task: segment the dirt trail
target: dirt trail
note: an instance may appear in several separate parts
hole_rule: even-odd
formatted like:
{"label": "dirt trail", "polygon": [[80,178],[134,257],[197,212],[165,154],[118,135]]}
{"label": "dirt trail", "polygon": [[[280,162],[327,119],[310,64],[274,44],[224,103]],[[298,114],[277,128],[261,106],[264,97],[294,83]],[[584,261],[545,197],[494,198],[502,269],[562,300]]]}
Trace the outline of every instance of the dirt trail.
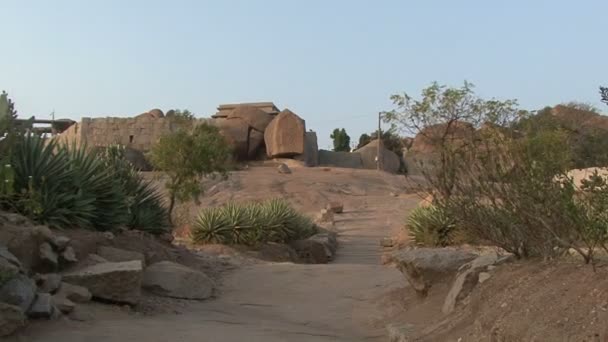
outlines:
{"label": "dirt trail", "polygon": [[[398,192],[401,179],[388,175],[365,171],[335,171],[331,172],[295,170],[293,176],[278,186],[276,172],[272,170],[262,170],[234,176],[240,184],[238,191],[230,193],[226,188],[220,195],[236,199],[246,199],[256,195],[256,189],[263,193],[264,182],[272,182],[281,194],[294,199],[294,204],[306,210],[318,209],[320,199],[338,199],[344,202],[346,212],[336,217],[340,245],[335,261],[327,265],[299,265],[288,263],[268,263],[244,266],[224,276],[218,299],[201,302],[190,302],[176,314],[164,314],[149,316],[139,316],[116,310],[97,314],[96,320],[89,322],[47,322],[30,327],[21,341],[69,342],[84,341],[90,342],[113,341],[265,341],[386,341],[382,309],[375,304],[375,298],[405,284],[401,274],[393,268],[381,265],[379,240],[394,233],[401,225],[405,213],[415,207],[419,200],[415,195],[392,196],[391,191]],[[337,179],[346,187],[346,191],[335,191]],[[209,201],[221,202],[226,199],[211,195]],[[335,172],[342,174],[337,178]]]}

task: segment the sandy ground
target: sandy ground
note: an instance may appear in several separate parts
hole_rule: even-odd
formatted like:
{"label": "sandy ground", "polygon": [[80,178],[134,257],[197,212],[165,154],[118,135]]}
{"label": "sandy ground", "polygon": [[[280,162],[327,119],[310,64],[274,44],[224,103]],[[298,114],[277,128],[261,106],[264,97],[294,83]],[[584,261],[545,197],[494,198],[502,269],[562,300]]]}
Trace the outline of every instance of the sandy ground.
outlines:
{"label": "sandy ground", "polygon": [[[386,308],[378,304],[378,297],[406,286],[404,278],[395,268],[380,265],[381,248],[378,241],[383,237],[393,235],[402,227],[404,216],[421,201],[415,194],[406,194],[404,178],[368,170],[297,168],[289,175],[278,174],[274,168],[258,167],[233,174],[228,181],[212,184],[201,206],[218,205],[230,200],[240,201],[261,199],[280,196],[286,198],[302,211],[309,213],[318,212],[330,199],[344,202],[345,213],[336,216],[336,227],[339,232],[340,245],[335,261],[327,265],[299,265],[288,263],[263,263],[243,266],[224,275],[218,298],[201,302],[186,302],[172,313],[141,315],[101,305],[95,306],[95,319],[88,322],[67,321],[43,322],[32,325],[16,341],[74,342],[129,341],[310,341],[386,341],[384,328]],[[193,214],[199,209],[189,209]]]}

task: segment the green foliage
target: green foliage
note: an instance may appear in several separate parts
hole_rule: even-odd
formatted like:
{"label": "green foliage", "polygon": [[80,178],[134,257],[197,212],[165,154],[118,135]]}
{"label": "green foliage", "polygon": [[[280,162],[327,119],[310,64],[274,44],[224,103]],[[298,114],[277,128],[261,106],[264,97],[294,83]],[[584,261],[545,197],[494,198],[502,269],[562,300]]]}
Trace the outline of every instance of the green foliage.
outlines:
{"label": "green foliage", "polygon": [[252,246],[263,243],[269,242],[286,243],[290,241],[306,238],[316,233],[316,228],[311,220],[295,211],[286,201],[279,199],[273,199],[260,203],[250,203],[242,205],[233,203],[229,203],[222,207],[204,209],[197,218],[192,234],[193,240],[198,243],[210,243],[239,244]]}
{"label": "green foliage", "polygon": [[187,109],[182,110],[178,109],[174,109],[167,112],[166,117],[172,120],[172,122],[178,125],[182,128],[187,130],[192,128],[194,124],[195,115]]}
{"label": "green foliage", "polygon": [[146,231],[152,233],[158,233],[166,231],[168,227],[168,213],[163,204],[163,200],[162,196],[151,182],[146,180],[138,173],[130,162],[125,158],[125,147],[120,145],[111,145],[98,151],[97,156],[101,159],[105,166],[119,183],[124,193],[126,207],[128,211],[128,219],[126,223],[128,228]]}
{"label": "green foliage", "polygon": [[608,87],[601,87],[600,85],[600,90],[601,100],[602,102],[608,105]]}
{"label": "green foliage", "polygon": [[456,241],[457,229],[455,220],[445,210],[437,206],[431,205],[424,207],[418,207],[411,212],[407,219],[407,228],[411,238],[418,246],[435,247],[444,247],[452,244]]}
{"label": "green foliage", "polygon": [[154,145],[150,154],[150,159],[154,167],[165,172],[169,178],[166,186],[170,197],[169,214],[171,214],[176,200],[185,201],[191,199],[197,202],[202,190],[200,185],[204,176],[227,175],[229,157],[231,153],[229,146],[216,127],[205,124],[200,124],[191,131],[181,130],[162,137],[156,145]]}
{"label": "green foliage", "polygon": [[166,211],[162,205],[162,199],[151,185],[143,180],[126,160],[111,157],[112,153],[93,154],[85,146],[69,145],[59,145],[53,140],[48,140],[35,135],[18,136],[11,160],[11,168],[4,167],[0,173],[4,177],[12,172],[14,181],[12,193],[9,188],[5,194],[7,206],[40,223],[59,228],[83,228],[104,231],[126,226],[131,228],[157,232],[166,228]]}
{"label": "green foliage", "polygon": [[13,125],[14,118],[15,120],[17,116],[17,112],[14,107],[14,103],[8,98],[8,94],[4,91],[0,95],[0,136],[4,136],[9,131]]}
{"label": "green foliage", "polygon": [[[403,140],[397,133],[397,126],[393,124],[390,129],[382,131],[382,141],[383,147],[393,152],[399,156],[403,155],[402,154],[402,150],[406,147]],[[360,136],[359,141],[357,148],[358,149],[366,145],[373,140],[377,140],[378,133],[376,130],[368,135],[364,133]]]}
{"label": "green foliage", "polygon": [[339,152],[348,152],[351,150],[350,147],[350,137],[346,132],[344,128],[340,129],[336,128],[330,136],[330,137],[333,141],[334,151]]}

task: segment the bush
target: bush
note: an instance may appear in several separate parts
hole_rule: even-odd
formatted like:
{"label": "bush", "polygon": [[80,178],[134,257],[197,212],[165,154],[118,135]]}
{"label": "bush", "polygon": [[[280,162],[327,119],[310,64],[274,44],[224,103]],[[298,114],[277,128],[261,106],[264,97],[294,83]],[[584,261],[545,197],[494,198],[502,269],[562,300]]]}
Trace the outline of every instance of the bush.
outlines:
{"label": "bush", "polygon": [[125,147],[120,145],[112,145],[101,149],[97,152],[97,156],[101,159],[105,166],[119,182],[125,194],[125,206],[128,211],[128,218],[126,224],[128,228],[142,230],[151,233],[160,233],[166,231],[169,226],[168,212],[164,205],[162,196],[151,182],[146,180],[137,172],[132,164],[126,159],[125,152]]}
{"label": "bush", "polygon": [[442,247],[454,244],[457,232],[455,220],[443,209],[437,206],[431,205],[424,207],[418,207],[411,212],[407,219],[407,228],[410,236],[418,246],[435,247]]}
{"label": "bush", "polygon": [[192,232],[192,237],[195,242],[202,243],[241,244],[250,246],[270,242],[285,243],[314,235],[316,228],[311,220],[295,211],[286,201],[279,199],[273,199],[260,203],[253,203],[243,204],[229,203],[221,207],[204,209],[199,215]]}
{"label": "bush", "polygon": [[122,226],[154,232],[159,232],[167,227],[167,214],[160,195],[151,184],[144,181],[128,162],[120,157],[120,152],[96,154],[91,153],[85,146],[71,145],[59,145],[53,140],[48,140],[35,135],[22,135],[17,137],[11,153],[11,167],[4,166],[1,173],[3,179],[12,178],[13,190],[3,189],[3,205],[24,215],[37,222],[59,228],[70,228],[75,227],[102,231],[111,230]]}

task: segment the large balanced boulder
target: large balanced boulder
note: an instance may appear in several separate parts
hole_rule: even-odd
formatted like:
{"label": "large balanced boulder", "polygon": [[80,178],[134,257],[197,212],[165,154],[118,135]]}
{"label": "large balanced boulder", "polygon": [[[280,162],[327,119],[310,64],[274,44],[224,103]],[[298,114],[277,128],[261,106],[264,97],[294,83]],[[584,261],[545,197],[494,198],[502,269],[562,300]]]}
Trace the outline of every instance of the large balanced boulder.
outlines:
{"label": "large balanced boulder", "polygon": [[447,248],[409,248],[397,252],[392,255],[392,259],[396,264],[397,268],[404,274],[410,284],[420,296],[426,296],[429,290],[434,284],[439,283],[451,282],[461,266],[471,261],[477,257],[475,254],[460,250]]}
{"label": "large balanced boulder", "polygon": [[64,275],[63,280],[68,283],[85,287],[89,290],[94,298],[114,302],[132,304],[137,304],[141,294],[140,290],[143,276],[143,266],[141,260],[132,260],[134,261],[100,263]]}
{"label": "large balanced boulder", "polygon": [[227,119],[218,119],[216,124],[222,135],[231,146],[236,157],[241,160],[247,160],[249,153],[249,133],[250,129],[248,124],[243,120],[239,118],[231,118]]}
{"label": "large balanced boulder", "polygon": [[0,288],[0,302],[18,306],[21,310],[26,311],[32,304],[35,298],[37,287],[33,280],[22,274],[17,274],[3,284]]}
{"label": "large balanced boulder", "polygon": [[20,307],[0,302],[0,337],[4,337],[10,335],[14,333],[19,329],[26,325],[26,317],[23,310]]}
{"label": "large balanced boulder", "polygon": [[266,146],[267,155],[272,158],[285,157],[291,157],[304,154],[305,150],[305,122],[299,116],[287,109],[285,109],[274,118],[267,127],[264,134],[264,138]]}
{"label": "large balanced boulder", "polygon": [[[366,145],[356,150],[355,153],[359,153],[361,157],[363,168],[368,169],[375,169],[377,168],[378,144],[378,139],[372,141]],[[381,160],[382,170],[393,173],[397,173],[400,168],[400,159],[398,155],[391,151],[383,147],[381,149]]]}
{"label": "large balanced boulder", "polygon": [[214,281],[203,273],[179,264],[168,261],[163,261],[150,265],[146,270],[143,277],[143,287],[158,295],[175,298],[190,299],[206,299],[212,296],[214,287]]}
{"label": "large balanced boulder", "polygon": [[233,110],[228,114],[227,118],[238,118],[242,120],[247,123],[250,127],[259,132],[264,132],[266,128],[273,119],[273,116],[258,108],[251,106],[243,105],[239,105]]}

